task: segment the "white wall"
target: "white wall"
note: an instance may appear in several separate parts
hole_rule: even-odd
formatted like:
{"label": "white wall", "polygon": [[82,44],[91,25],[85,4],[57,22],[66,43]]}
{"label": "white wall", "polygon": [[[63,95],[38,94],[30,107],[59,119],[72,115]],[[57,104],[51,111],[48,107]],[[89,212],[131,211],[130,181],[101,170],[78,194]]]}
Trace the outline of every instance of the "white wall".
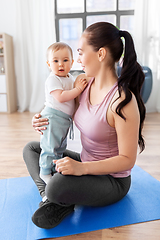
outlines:
{"label": "white wall", "polygon": [[16,30],[16,12],[15,1],[11,0],[0,0],[0,33],[2,33],[4,32],[14,37]]}
{"label": "white wall", "polygon": [[44,104],[44,84],[45,80],[48,75],[48,69],[46,63],[46,51],[47,47],[55,41],[54,11],[54,0],[0,0],[0,33],[5,32],[13,37],[14,51],[14,59],[15,71],[17,86],[18,110],[21,112],[28,110],[32,112],[38,112],[43,108]]}

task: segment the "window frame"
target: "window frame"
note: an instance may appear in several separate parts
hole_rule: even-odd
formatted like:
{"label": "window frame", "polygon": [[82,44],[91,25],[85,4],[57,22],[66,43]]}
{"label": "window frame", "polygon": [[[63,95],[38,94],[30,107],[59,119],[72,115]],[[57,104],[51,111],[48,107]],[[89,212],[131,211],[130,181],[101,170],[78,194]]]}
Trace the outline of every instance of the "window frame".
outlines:
{"label": "window frame", "polygon": [[118,8],[119,4],[119,0],[116,0],[116,10],[114,11],[106,11],[88,12],[86,11],[87,1],[88,0],[84,0],[84,12],[80,13],[58,13],[57,10],[57,1],[59,0],[55,0],[55,19],[56,37],[56,41],[58,42],[60,41],[60,37],[59,24],[60,19],[64,19],[69,18],[69,19],[73,18],[81,18],[82,20],[82,28],[83,32],[86,28],[87,18],[87,16],[106,15],[116,15],[116,25],[119,29],[120,27],[120,18],[121,16],[134,15],[134,10],[119,10]]}

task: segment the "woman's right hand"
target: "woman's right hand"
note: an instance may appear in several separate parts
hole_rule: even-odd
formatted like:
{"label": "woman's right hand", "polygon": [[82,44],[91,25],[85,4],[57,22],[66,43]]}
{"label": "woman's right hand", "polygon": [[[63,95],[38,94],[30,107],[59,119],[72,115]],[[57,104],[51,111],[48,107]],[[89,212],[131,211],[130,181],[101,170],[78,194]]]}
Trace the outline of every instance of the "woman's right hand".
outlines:
{"label": "woman's right hand", "polygon": [[35,114],[32,119],[32,126],[34,127],[35,131],[42,135],[43,135],[43,132],[40,130],[45,130],[48,128],[44,125],[48,125],[49,123],[47,118],[41,118],[41,114],[39,113],[37,114]]}

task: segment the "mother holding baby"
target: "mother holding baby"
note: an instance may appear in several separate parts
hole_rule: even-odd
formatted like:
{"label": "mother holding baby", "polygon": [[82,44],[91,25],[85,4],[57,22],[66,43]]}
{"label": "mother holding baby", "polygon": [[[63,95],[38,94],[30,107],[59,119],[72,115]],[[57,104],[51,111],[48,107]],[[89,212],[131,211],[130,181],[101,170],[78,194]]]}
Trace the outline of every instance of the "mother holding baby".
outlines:
{"label": "mother holding baby", "polygon": [[[144,80],[144,75],[140,65],[138,63],[133,41],[131,35],[126,31],[121,31],[111,24],[106,22],[99,22],[89,26],[83,33],[79,41],[78,52],[79,53],[78,62],[81,64],[85,74],[79,75],[76,80],[83,79],[87,79],[88,85],[78,98],[78,107],[74,116],[74,121],[81,134],[82,149],[81,154],[67,150],[63,154],[62,158],[53,162],[56,164],[56,171],[46,186],[39,176],[39,157],[41,150],[39,142],[31,142],[26,145],[24,149],[24,159],[30,174],[38,188],[43,200],[37,210],[33,215],[32,220],[39,228],[52,228],[59,224],[65,217],[73,211],[75,205],[96,206],[105,206],[116,202],[120,200],[126,195],[129,190],[131,182],[131,172],[136,160],[138,144],[142,152],[144,148],[144,141],[142,135],[142,129],[145,116],[145,108],[140,95],[140,91]],[[45,129],[48,122],[38,114],[33,117],[32,124],[36,131],[40,132]],[[120,78],[117,76],[115,67],[122,55],[124,50],[123,64]],[[123,36],[125,44],[121,41]]]}

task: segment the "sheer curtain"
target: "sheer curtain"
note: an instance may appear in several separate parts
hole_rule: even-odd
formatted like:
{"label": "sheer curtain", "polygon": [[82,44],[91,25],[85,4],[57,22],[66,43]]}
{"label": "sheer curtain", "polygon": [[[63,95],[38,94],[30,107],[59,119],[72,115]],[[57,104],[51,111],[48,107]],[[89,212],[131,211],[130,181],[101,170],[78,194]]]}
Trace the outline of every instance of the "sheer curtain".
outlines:
{"label": "sheer curtain", "polygon": [[147,113],[148,112],[154,112],[159,111],[160,113],[160,16],[159,12],[160,8],[160,1],[158,0],[136,0],[135,15],[135,22],[134,39],[139,63],[144,66],[147,66],[151,68],[153,76],[153,86],[151,94],[149,99],[146,104]]}
{"label": "sheer curtain", "polygon": [[16,4],[16,27],[15,46],[14,50],[15,56],[15,65],[17,84],[18,99],[18,103],[19,111],[22,112],[28,110],[31,112],[39,112],[43,108],[44,104],[44,84],[45,80],[48,75],[48,69],[46,65],[46,51],[47,47],[55,41],[54,9],[54,0],[46,0],[48,1],[40,0],[24,0],[26,1],[19,0],[15,0]]}

